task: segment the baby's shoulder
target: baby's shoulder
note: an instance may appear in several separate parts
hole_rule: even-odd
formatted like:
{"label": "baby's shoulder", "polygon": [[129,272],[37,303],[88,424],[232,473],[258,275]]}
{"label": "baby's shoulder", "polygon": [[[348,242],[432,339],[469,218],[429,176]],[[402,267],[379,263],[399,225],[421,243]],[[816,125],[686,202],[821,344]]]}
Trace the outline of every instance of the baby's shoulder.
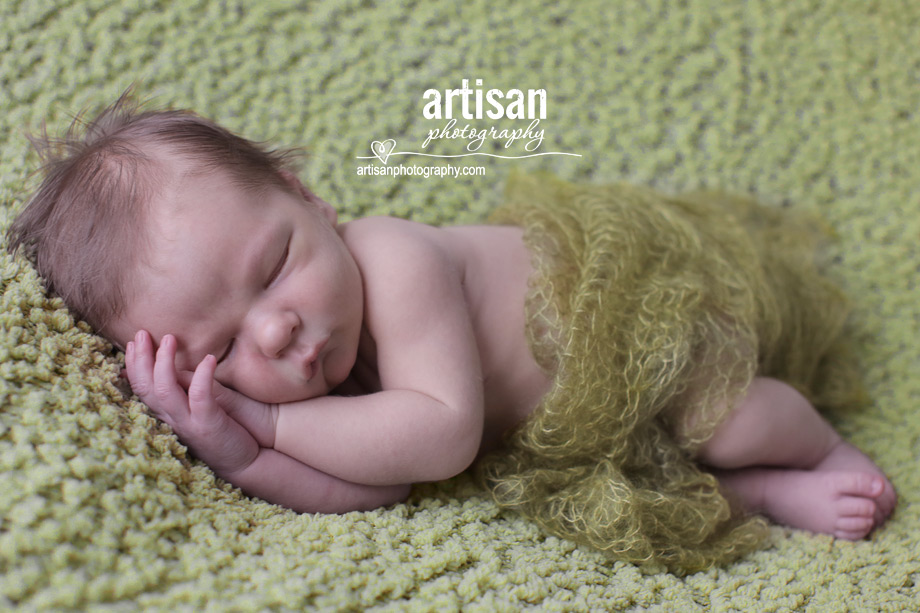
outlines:
{"label": "baby's shoulder", "polygon": [[442,230],[437,227],[401,218],[386,216],[369,216],[346,222],[340,225],[341,234],[346,242],[350,246],[357,241],[361,243],[369,241],[373,242],[418,237],[426,237],[430,239],[437,236]]}
{"label": "baby's shoulder", "polygon": [[463,271],[462,256],[458,254],[453,236],[440,228],[397,218],[371,217],[350,222],[340,232],[361,273],[364,288],[365,322],[379,349],[381,342],[390,339],[405,339],[415,337],[427,322],[454,317],[468,317],[463,294]]}
{"label": "baby's shoulder", "polygon": [[399,218],[379,216],[362,218],[343,224],[340,228],[340,235],[364,274],[387,273],[394,267],[407,274],[414,271],[418,273],[431,272],[430,268],[448,264],[455,257],[452,237],[441,228]]}

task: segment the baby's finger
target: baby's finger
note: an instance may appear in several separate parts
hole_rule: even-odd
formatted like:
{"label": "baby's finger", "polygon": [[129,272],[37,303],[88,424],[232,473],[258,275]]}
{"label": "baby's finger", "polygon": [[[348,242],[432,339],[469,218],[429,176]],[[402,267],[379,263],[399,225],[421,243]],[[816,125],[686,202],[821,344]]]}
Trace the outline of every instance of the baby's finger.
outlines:
{"label": "baby's finger", "polygon": [[218,383],[214,388],[214,394],[215,400],[226,412],[232,416],[237,412],[251,407],[252,400],[240,393],[232,389],[226,387]]}
{"label": "baby's finger", "polygon": [[175,359],[177,350],[175,338],[171,335],[167,334],[161,339],[160,344],[156,352],[153,368],[153,375],[159,392],[168,392],[178,385],[175,363]]}
{"label": "baby's finger", "polygon": [[156,358],[153,368],[153,394],[161,408],[165,409],[174,418],[181,418],[187,415],[187,398],[184,391],[179,385],[176,378],[175,360],[177,347],[176,339],[171,335],[165,335],[162,339],[156,354]]}
{"label": "baby's finger", "polygon": [[[211,380],[211,392],[215,402],[225,408],[222,395],[228,390],[214,378],[214,374],[212,371]],[[177,377],[180,384],[184,389],[189,390],[196,373],[197,371],[177,371]],[[216,358],[215,363],[214,372],[216,372]]]}
{"label": "baby's finger", "polygon": [[183,388],[187,390],[191,384],[194,377],[195,371],[189,371],[183,370],[177,372],[177,379],[179,383]]}
{"label": "baby's finger", "polygon": [[216,358],[212,355],[208,354],[199,364],[194,373],[188,389],[189,407],[193,419],[202,421],[206,421],[218,407],[212,392],[214,373],[216,369]]}
{"label": "baby's finger", "polygon": [[151,339],[146,331],[142,330],[137,332],[134,341],[129,343],[126,349],[126,367],[133,392],[143,399],[150,396],[153,390],[153,367],[154,359]]}

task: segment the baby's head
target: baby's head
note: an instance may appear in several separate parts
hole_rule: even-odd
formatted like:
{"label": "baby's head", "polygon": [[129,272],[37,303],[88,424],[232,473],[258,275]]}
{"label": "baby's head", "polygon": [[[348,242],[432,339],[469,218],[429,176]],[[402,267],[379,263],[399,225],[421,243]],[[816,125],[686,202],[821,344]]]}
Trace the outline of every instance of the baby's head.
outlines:
{"label": "baby's head", "polygon": [[[75,314],[123,349],[139,329],[148,330],[156,343],[167,333],[178,339],[177,368],[191,371],[208,352],[220,358],[216,379],[260,401],[283,402],[325,393],[344,379],[354,362],[363,308],[360,275],[337,231],[335,210],[302,186],[290,170],[292,152],[268,150],[186,110],[146,111],[125,95],[80,130],[76,120],[64,138],[36,141],[47,171],[43,182],[9,231],[9,249],[23,249],[51,290],[61,296]],[[312,258],[320,249],[326,256]]]}
{"label": "baby's head", "polygon": [[161,194],[176,166],[187,172],[203,175],[221,169],[242,189],[258,189],[269,186],[289,187],[282,178],[291,160],[290,152],[270,152],[188,111],[144,111],[126,94],[83,127],[79,120],[74,121],[63,138],[33,139],[44,164],[45,179],[10,230],[10,250],[23,249],[51,290],[63,298],[73,312],[103,333],[112,320],[120,315],[134,288],[131,279],[137,264],[149,255],[149,226],[152,202]]}

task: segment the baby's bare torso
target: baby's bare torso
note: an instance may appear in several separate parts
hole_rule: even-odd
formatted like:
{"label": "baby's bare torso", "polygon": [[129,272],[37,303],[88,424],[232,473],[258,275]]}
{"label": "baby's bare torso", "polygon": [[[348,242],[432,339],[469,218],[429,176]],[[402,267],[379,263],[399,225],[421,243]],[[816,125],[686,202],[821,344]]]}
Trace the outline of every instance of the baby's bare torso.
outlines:
{"label": "baby's bare torso", "polygon": [[530,414],[549,387],[549,380],[535,362],[526,339],[524,301],[532,268],[530,254],[524,245],[521,228],[493,226],[465,226],[440,229],[455,242],[458,264],[463,267],[464,293],[472,320],[482,364],[485,406],[485,426],[481,451],[492,449],[499,443],[503,434]]}
{"label": "baby's bare torso", "polygon": [[[525,297],[532,268],[530,254],[523,242],[523,232],[520,228],[503,226],[460,226],[440,228],[428,226],[416,226],[445,248],[460,271],[464,295],[475,335],[482,369],[485,410],[484,425],[480,454],[495,448],[500,442],[503,435],[529,415],[549,388],[550,380],[537,365],[530,351],[525,332]],[[365,331],[359,350],[358,359],[349,382],[341,391],[349,393],[359,390],[366,393],[379,390],[379,380],[376,375],[376,353],[373,341]]]}

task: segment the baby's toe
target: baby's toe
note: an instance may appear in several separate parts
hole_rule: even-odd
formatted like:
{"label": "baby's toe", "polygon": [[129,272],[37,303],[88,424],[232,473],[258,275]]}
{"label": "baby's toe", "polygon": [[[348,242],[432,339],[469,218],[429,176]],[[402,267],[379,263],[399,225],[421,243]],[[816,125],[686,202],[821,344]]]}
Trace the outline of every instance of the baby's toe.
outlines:
{"label": "baby's toe", "polygon": [[883,493],[885,484],[883,478],[876,474],[868,472],[844,471],[829,473],[827,478],[832,481],[832,485],[840,495],[846,495],[869,498],[874,498]]}
{"label": "baby's toe", "polygon": [[897,495],[891,483],[886,480],[884,489],[881,495],[876,500],[884,520],[887,520],[895,508],[897,501]]}
{"label": "baby's toe", "polygon": [[883,511],[881,507],[877,505],[876,510],[873,516],[874,523],[876,527],[881,525],[886,521],[886,516]]}
{"label": "baby's toe", "polygon": [[837,508],[838,516],[843,519],[857,518],[873,520],[878,510],[878,506],[873,499],[860,497],[842,497],[837,504]]}
{"label": "baby's toe", "polygon": [[872,500],[864,498],[844,498],[839,501],[838,508],[839,515],[836,521],[834,535],[838,538],[849,540],[857,540],[865,538],[877,524],[876,516],[878,512],[878,507]]}
{"label": "baby's toe", "polygon": [[847,517],[838,519],[833,535],[837,538],[848,540],[859,540],[865,538],[875,525],[873,517]]}

